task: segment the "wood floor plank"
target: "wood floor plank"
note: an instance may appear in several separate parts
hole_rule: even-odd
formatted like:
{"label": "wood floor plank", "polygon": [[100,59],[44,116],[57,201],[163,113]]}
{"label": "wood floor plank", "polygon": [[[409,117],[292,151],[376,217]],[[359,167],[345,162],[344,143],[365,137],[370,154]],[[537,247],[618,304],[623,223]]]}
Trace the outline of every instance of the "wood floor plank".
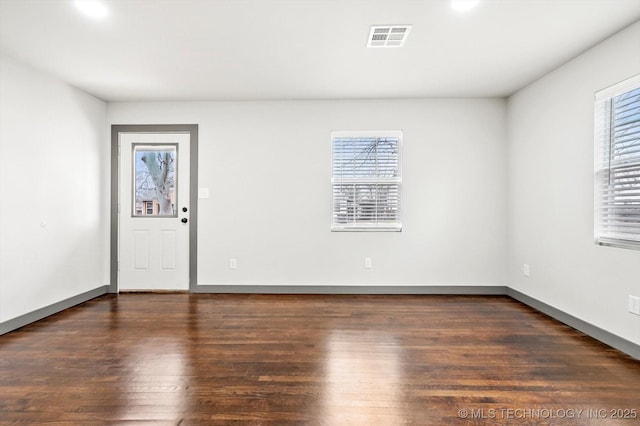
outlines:
{"label": "wood floor plank", "polygon": [[155,425],[244,424],[393,425],[404,424],[640,424],[640,362],[598,342],[506,296],[235,295],[191,294],[136,294],[106,295],[0,337],[0,424],[151,424]]}

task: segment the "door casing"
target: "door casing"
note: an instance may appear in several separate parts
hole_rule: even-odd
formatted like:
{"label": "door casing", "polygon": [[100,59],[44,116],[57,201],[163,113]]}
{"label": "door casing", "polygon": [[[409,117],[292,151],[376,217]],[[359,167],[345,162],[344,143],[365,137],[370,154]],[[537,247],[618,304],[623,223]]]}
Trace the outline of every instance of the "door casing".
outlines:
{"label": "door casing", "polygon": [[120,191],[119,178],[120,165],[119,156],[119,141],[121,133],[188,133],[190,137],[190,186],[189,191],[190,195],[189,220],[190,224],[189,233],[189,292],[197,292],[197,250],[198,198],[198,124],[179,124],[175,125],[111,125],[111,158],[110,183],[111,187],[110,208],[110,283],[108,287],[108,293],[118,293],[118,225],[119,216],[118,212]]}

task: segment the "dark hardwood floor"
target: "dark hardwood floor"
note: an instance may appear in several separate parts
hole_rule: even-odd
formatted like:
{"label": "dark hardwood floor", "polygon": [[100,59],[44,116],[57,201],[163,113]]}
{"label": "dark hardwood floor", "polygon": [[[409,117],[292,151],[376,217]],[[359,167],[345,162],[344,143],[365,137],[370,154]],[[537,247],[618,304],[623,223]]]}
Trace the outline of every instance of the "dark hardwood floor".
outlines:
{"label": "dark hardwood floor", "polygon": [[133,424],[174,425],[244,423],[253,424],[391,425],[406,424],[591,424],[640,425],[640,362],[604,345],[509,298],[476,296],[393,296],[128,294],[103,296],[0,337],[0,424]]}

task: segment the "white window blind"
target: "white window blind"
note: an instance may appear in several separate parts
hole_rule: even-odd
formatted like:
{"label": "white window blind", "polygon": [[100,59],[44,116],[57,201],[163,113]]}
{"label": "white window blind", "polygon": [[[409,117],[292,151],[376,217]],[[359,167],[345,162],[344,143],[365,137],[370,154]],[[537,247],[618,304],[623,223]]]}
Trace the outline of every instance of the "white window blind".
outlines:
{"label": "white window blind", "polygon": [[595,140],[596,144],[595,165],[595,237],[598,244],[640,249],[640,74],[617,85],[596,93],[595,112]]}
{"label": "white window blind", "polygon": [[402,136],[401,131],[390,131],[386,132],[332,132],[332,231],[371,230],[382,230],[401,231],[401,178],[400,155]]}

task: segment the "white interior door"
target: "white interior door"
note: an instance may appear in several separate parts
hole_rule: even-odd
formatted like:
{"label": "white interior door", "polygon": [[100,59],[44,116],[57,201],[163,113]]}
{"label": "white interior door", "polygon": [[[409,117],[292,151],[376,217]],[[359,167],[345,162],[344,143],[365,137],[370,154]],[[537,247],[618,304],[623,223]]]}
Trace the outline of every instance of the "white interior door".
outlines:
{"label": "white interior door", "polygon": [[190,149],[190,137],[188,133],[121,133],[119,140],[120,177],[119,182],[119,229],[118,290],[189,290],[189,221],[190,201],[189,197]]}

